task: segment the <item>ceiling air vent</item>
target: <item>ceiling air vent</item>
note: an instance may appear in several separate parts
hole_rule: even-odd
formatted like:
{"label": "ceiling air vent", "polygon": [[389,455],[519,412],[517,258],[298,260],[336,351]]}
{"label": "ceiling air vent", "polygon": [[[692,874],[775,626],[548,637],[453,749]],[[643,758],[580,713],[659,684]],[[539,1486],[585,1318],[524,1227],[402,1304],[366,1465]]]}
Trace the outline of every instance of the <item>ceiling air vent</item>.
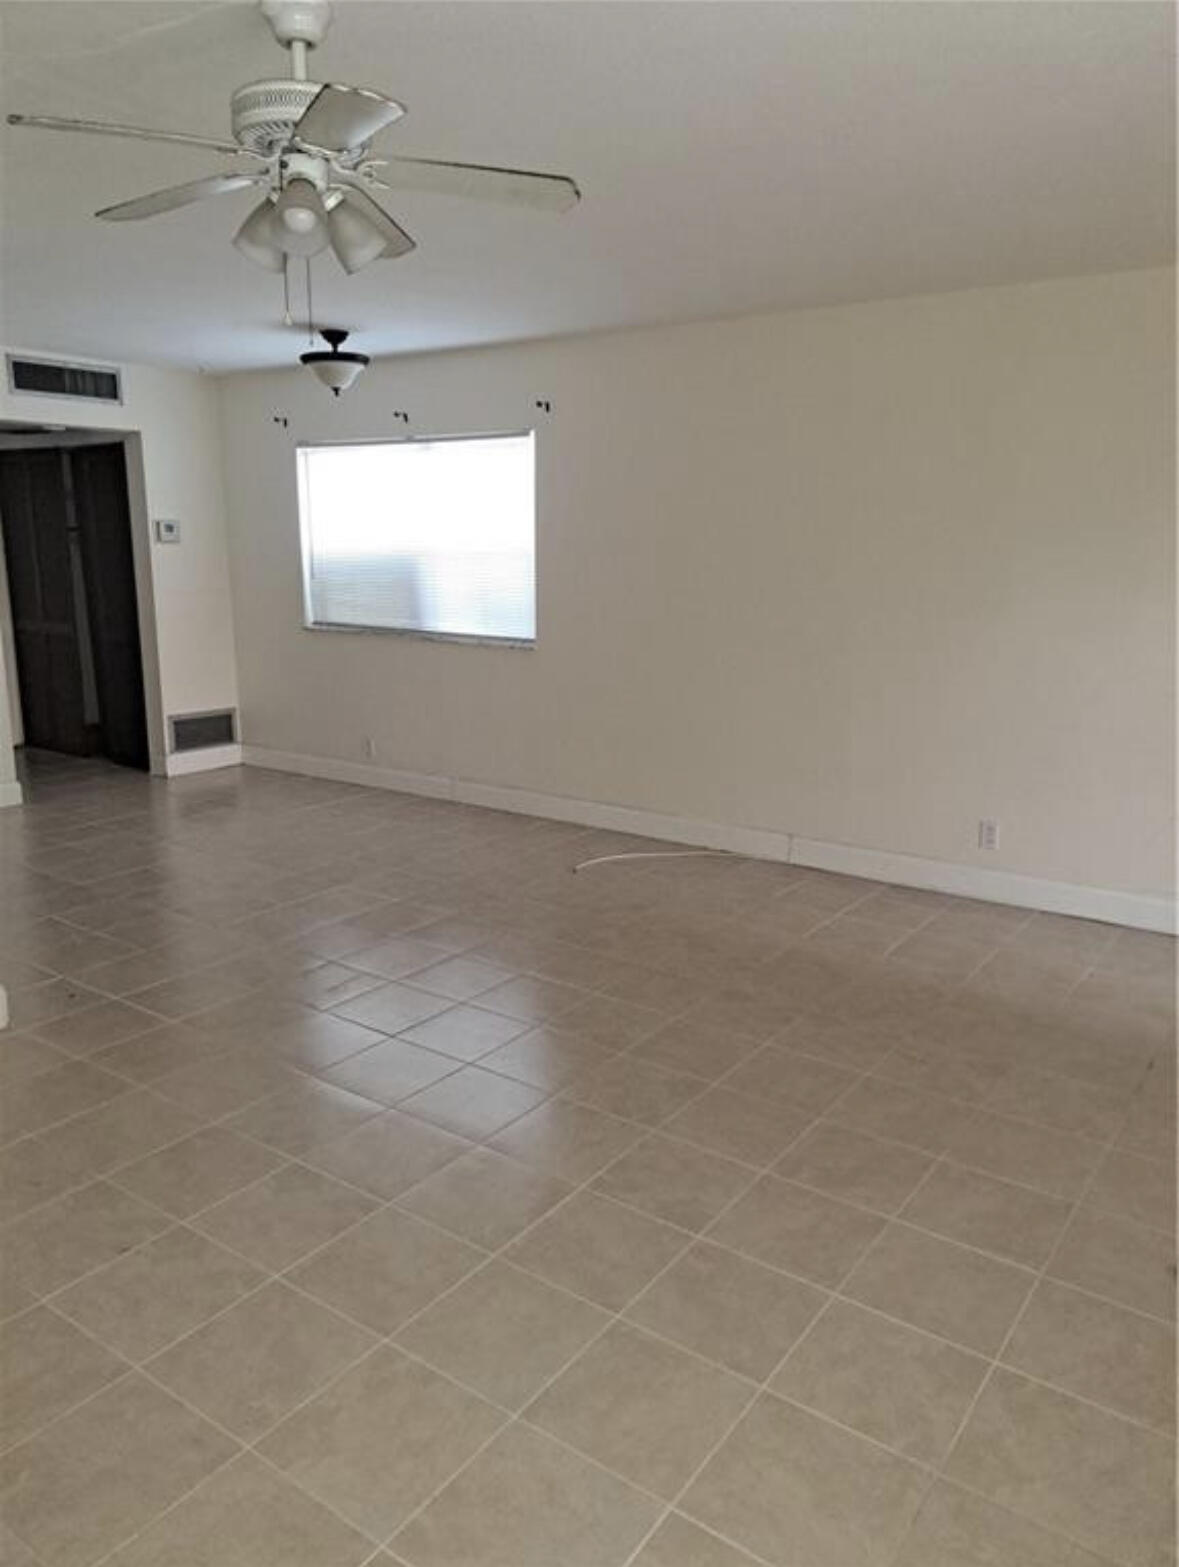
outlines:
{"label": "ceiling air vent", "polygon": [[171,716],[169,720],[171,732],[171,751],[184,752],[236,743],[235,711],[231,710],[224,711]]}
{"label": "ceiling air vent", "polygon": [[10,392],[115,403],[122,402],[120,374],[115,368],[89,365],[75,365],[58,361],[31,359],[10,354],[6,356]]}

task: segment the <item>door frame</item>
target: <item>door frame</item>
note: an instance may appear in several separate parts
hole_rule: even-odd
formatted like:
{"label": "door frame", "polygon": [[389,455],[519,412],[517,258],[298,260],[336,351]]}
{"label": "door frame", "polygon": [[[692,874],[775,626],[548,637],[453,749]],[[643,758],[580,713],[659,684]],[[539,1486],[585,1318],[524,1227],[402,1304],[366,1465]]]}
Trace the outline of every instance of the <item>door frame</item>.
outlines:
{"label": "door frame", "polygon": [[[139,429],[100,428],[89,426],[55,426],[51,431],[31,424],[27,431],[0,431],[0,449],[15,450],[32,448],[122,444],[124,454],[147,731],[150,774],[166,776],[167,747],[153,583],[151,530],[146,495],[142,438]],[[22,743],[23,728],[17,676],[14,668],[0,682],[0,703],[4,704],[14,744]],[[3,551],[0,547],[0,666],[5,666],[13,651],[11,636],[12,615],[9,601]]]}

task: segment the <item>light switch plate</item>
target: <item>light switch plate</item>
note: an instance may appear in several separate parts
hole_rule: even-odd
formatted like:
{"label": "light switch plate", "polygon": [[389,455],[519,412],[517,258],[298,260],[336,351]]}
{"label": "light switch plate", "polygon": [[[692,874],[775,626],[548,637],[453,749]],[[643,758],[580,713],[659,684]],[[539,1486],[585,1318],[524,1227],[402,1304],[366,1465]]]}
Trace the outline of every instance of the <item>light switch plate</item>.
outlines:
{"label": "light switch plate", "polygon": [[178,543],[180,539],[180,524],[177,519],[157,518],[154,523],[156,540],[161,544],[170,543]]}

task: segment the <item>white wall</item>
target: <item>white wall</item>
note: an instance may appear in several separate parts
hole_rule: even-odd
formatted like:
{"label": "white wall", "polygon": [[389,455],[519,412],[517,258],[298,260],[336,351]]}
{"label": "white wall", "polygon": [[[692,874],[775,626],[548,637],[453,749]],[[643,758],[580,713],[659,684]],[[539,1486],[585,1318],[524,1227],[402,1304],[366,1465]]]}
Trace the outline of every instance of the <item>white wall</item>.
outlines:
{"label": "white wall", "polygon": [[[0,418],[104,429],[125,436],[153,770],[168,770],[165,715],[237,706],[237,685],[215,381],[193,373],[123,365],[121,405],[13,393],[0,383]],[[183,533],[179,545],[158,545],[152,536],[151,519],[162,516],[180,519]],[[35,349],[14,350],[38,357]]]}
{"label": "white wall", "polygon": [[[378,362],[338,404],[301,370],[225,378],[222,418],[245,738],[259,755],[363,762],[365,736],[375,737],[381,767],[487,783],[1134,894],[1165,895],[1173,864],[1173,278],[1151,271]],[[415,434],[539,427],[539,646],[528,652],[302,629],[294,442],[394,434],[393,409],[408,409]],[[1001,820],[1001,849],[977,850],[981,816]],[[552,417],[533,413],[537,398],[552,399]]]}

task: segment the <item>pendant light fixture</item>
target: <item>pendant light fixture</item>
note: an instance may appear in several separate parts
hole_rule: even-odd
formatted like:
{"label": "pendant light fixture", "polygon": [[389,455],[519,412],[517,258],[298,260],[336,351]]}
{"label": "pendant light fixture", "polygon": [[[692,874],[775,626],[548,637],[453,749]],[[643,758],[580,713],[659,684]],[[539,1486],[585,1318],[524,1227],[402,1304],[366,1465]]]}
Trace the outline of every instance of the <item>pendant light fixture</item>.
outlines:
{"label": "pendant light fixture", "polygon": [[356,352],[342,352],[341,347],[349,335],[347,331],[336,328],[321,328],[320,335],[330,346],[330,352],[315,349],[304,353],[300,356],[300,363],[312,370],[321,383],[330,389],[335,397],[352,385],[369,362],[369,356]]}

